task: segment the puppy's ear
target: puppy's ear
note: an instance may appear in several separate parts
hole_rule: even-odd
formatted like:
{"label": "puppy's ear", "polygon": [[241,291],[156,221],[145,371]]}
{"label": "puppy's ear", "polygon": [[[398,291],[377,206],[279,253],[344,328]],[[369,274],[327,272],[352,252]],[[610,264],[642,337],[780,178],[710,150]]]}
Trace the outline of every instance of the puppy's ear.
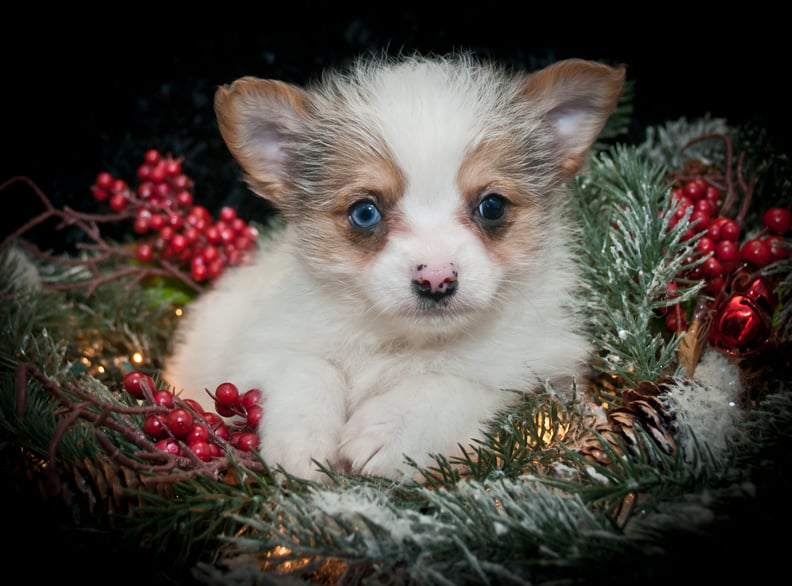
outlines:
{"label": "puppy's ear", "polygon": [[616,106],[624,86],[625,66],[615,68],[591,61],[576,59],[569,59],[549,66],[529,76],[520,97],[529,100],[531,108],[543,113],[543,119],[550,127],[554,145],[560,158],[560,168],[568,177],[579,171],[585,162],[588,152]]}
{"label": "puppy's ear", "polygon": [[215,95],[215,110],[220,132],[227,146],[246,174],[246,180],[254,192],[278,205],[289,182],[289,164],[294,145],[304,130],[308,96],[304,90],[283,82],[252,77],[243,77],[228,85],[219,87]]}

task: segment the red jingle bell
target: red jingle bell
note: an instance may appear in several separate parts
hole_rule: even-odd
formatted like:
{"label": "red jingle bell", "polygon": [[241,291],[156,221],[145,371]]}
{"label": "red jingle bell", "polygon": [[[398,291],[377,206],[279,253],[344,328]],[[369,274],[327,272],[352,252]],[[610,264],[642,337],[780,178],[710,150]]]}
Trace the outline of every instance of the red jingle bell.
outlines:
{"label": "red jingle bell", "polygon": [[723,298],[717,306],[709,332],[709,341],[715,347],[733,356],[741,357],[756,353],[766,345],[772,335],[772,316],[774,301],[767,283],[763,278],[758,277],[751,280],[746,280],[743,285],[735,287],[738,292]]}

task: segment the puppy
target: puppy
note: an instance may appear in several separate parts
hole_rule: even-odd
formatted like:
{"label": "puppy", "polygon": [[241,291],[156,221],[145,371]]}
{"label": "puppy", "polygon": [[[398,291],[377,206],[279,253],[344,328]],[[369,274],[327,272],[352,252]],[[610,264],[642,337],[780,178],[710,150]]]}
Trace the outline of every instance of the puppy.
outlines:
{"label": "puppy", "polygon": [[279,81],[245,77],[218,89],[214,105],[222,137],[243,170],[250,189],[277,207],[285,224],[257,253],[254,263],[233,270],[188,307],[162,374],[178,391],[212,409],[214,404],[206,392],[224,381],[263,391],[265,413],[258,432],[264,461],[308,480],[323,480],[317,464],[331,465],[348,472],[402,479],[415,473],[404,457],[427,466],[435,453],[448,456],[474,443],[497,415],[546,382],[567,385],[586,376],[590,347],[571,306],[578,280],[569,247],[573,233],[562,212],[570,178],[582,169],[591,147],[617,103],[624,84],[624,69],[582,60],[561,61],[531,74],[511,71],[464,54],[441,57],[370,57],[356,61],[346,72],[327,73],[315,86],[304,89]]}

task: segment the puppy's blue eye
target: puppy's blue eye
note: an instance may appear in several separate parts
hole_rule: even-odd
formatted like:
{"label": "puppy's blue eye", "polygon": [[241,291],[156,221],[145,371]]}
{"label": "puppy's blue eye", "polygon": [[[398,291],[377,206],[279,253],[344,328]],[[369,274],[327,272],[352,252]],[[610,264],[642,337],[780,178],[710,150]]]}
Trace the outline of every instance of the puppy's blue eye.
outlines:
{"label": "puppy's blue eye", "polygon": [[477,211],[480,217],[486,222],[495,222],[501,219],[505,214],[507,207],[507,202],[503,197],[497,194],[487,194],[480,202],[477,208]]}
{"label": "puppy's blue eye", "polygon": [[372,227],[382,221],[381,213],[375,204],[369,201],[361,201],[356,203],[350,208],[349,217],[350,222],[357,228],[367,229]]}

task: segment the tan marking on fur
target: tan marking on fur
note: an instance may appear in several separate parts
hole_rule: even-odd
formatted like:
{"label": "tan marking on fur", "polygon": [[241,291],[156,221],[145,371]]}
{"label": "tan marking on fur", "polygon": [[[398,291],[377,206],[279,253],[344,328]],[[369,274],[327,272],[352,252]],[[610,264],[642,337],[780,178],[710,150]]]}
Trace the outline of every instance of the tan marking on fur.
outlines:
{"label": "tan marking on fur", "polygon": [[[311,239],[309,243],[313,254],[318,257],[325,256],[329,260],[333,257],[337,260],[343,257],[364,265],[377,255],[385,245],[389,232],[404,230],[404,225],[397,213],[397,203],[404,193],[405,180],[399,168],[390,160],[377,157],[367,158],[359,154],[358,160],[337,161],[330,169],[330,173],[323,183],[329,190],[327,205],[322,212],[299,220],[304,227],[310,226]],[[370,235],[353,229],[349,221],[349,209],[355,202],[368,199],[373,201],[383,215],[384,223]]]}
{"label": "tan marking on fur", "polygon": [[230,152],[240,164],[253,191],[279,206],[283,204],[283,195],[288,190],[289,181],[283,162],[274,157],[262,153],[261,145],[256,142],[262,138],[257,133],[281,137],[291,136],[293,141],[302,132],[309,100],[308,94],[304,90],[281,81],[264,79],[247,76],[236,80],[228,85],[220,86],[215,94],[214,106],[220,132]]}
{"label": "tan marking on fur", "polygon": [[[495,261],[501,264],[506,264],[514,258],[516,252],[520,254],[529,254],[538,248],[542,210],[527,190],[504,163],[506,159],[505,152],[513,149],[513,145],[506,145],[498,143],[490,143],[481,146],[464,161],[458,173],[457,182],[465,204],[464,210],[460,213],[460,220],[478,235]],[[509,203],[506,219],[502,227],[493,233],[485,232],[473,219],[473,215],[482,195],[490,192],[501,194]]]}

